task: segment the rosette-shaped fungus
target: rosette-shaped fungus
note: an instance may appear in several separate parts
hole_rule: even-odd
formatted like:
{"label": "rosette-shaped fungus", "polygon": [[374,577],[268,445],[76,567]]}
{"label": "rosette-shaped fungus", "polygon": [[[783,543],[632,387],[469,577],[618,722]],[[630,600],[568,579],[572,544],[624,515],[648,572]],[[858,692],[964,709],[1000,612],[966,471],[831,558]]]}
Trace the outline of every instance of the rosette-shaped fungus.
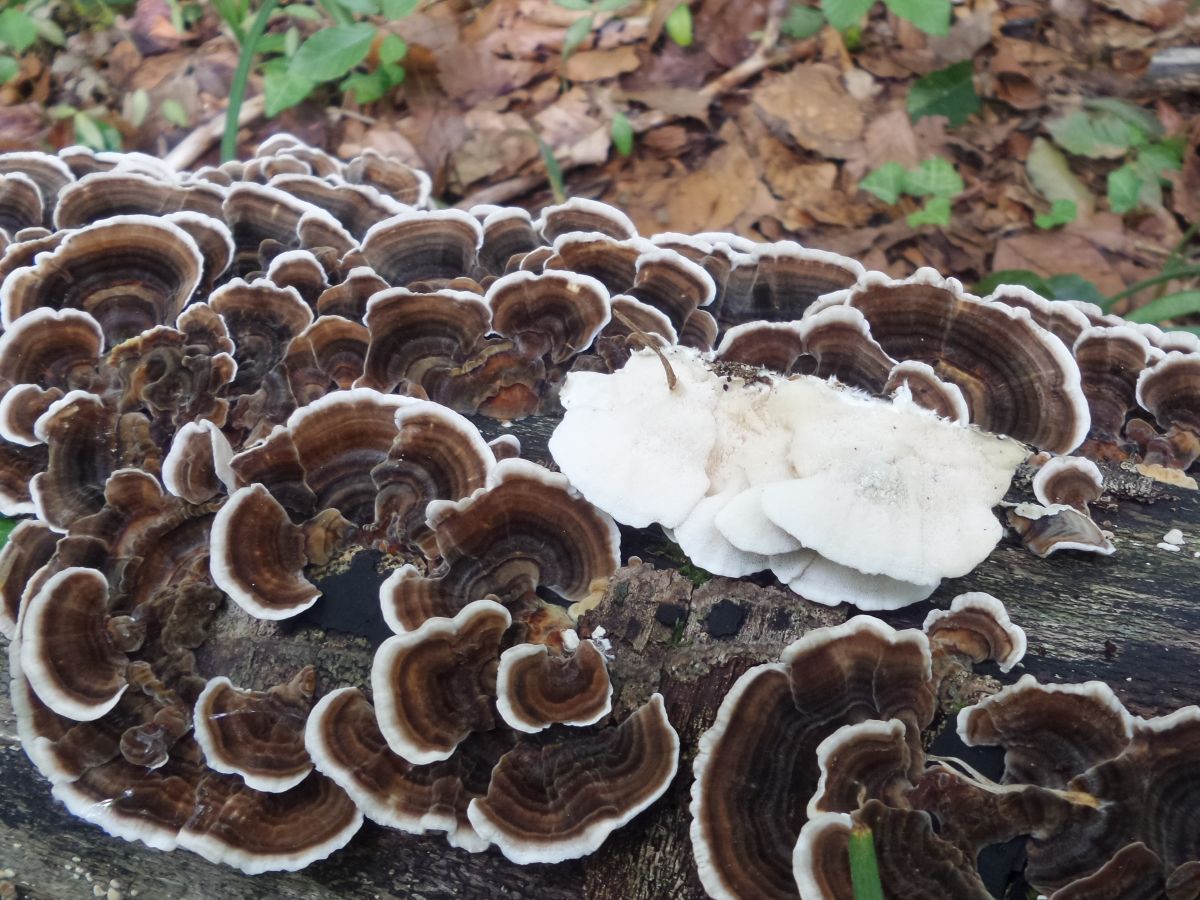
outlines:
{"label": "rosette-shaped fungus", "polygon": [[[693,352],[676,348],[657,360],[651,352],[636,353],[619,373],[573,373],[561,396],[567,413],[549,443],[556,462],[587,498],[625,524],[640,528],[655,522],[665,526],[696,565],[718,574],[737,576],[769,568],[807,598],[833,604],[848,600],[881,609],[924,599],[942,578],[964,574],[985,558],[1002,534],[990,508],[999,501],[1025,451],[1022,446],[940,418],[914,405],[903,392],[894,402],[877,401],[811,377],[783,378],[708,362]],[[927,448],[937,446],[938,463],[926,462]],[[624,451],[615,457],[605,448],[619,440]],[[674,384],[663,376],[662,361],[671,369]]]}
{"label": "rosette-shaped fungus", "polygon": [[873,618],[858,616],[843,625],[812,632],[789,646],[779,662],[753,667],[738,680],[723,701],[713,726],[702,736],[694,767],[691,811],[693,848],[702,884],[712,897],[768,897],[795,896],[792,854],[806,817],[808,800],[817,791],[820,778],[818,747],[841,727],[873,719],[900,721],[909,751],[911,778],[920,759],[920,732],[932,719],[935,706],[928,641],[919,631],[897,632]]}

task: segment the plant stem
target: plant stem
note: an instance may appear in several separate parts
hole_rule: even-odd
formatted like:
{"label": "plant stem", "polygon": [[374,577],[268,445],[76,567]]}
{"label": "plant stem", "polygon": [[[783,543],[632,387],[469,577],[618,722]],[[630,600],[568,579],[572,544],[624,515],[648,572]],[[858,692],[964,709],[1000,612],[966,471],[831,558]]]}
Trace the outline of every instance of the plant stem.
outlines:
{"label": "plant stem", "polygon": [[1105,311],[1110,310],[1114,304],[1123,299],[1155,285],[1174,280],[1196,277],[1200,277],[1200,267],[1192,266],[1170,271],[1165,271],[1146,279],[1141,280],[1106,298],[1100,305]]}
{"label": "plant stem", "polygon": [[850,870],[855,900],[883,900],[883,894],[871,829],[863,825],[855,825],[851,831],[849,841],[849,854]]}
{"label": "plant stem", "polygon": [[226,112],[225,127],[221,145],[220,161],[225,162],[234,159],[237,151],[237,137],[241,107],[245,96],[249,76],[257,51],[257,46],[266,28],[270,16],[280,0],[264,0],[263,4],[255,18],[241,48],[238,65],[231,84],[230,95]]}

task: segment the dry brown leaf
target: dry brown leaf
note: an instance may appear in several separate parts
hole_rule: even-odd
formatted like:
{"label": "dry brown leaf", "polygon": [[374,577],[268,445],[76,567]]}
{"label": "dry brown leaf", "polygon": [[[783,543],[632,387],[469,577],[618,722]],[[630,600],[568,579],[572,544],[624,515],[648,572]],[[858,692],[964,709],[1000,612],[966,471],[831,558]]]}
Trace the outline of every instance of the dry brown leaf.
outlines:
{"label": "dry brown leaf", "polygon": [[697,119],[707,125],[711,99],[695,90],[664,88],[647,90],[614,91],[614,99],[632,101],[672,116]]}
{"label": "dry brown leaf", "polygon": [[779,136],[789,136],[802,147],[816,151],[823,156],[844,159],[854,154],[863,132],[864,118],[861,105],[845,91],[836,68],[821,64],[800,65],[790,72],[765,80],[753,93],[753,100],[765,123]]}
{"label": "dry brown leaf", "polygon": [[1045,276],[1076,273],[1091,281],[1105,294],[1115,293],[1124,287],[1124,281],[1113,266],[1091,241],[1080,235],[1063,231],[1048,238],[1045,232],[1037,231],[1002,238],[998,243],[992,262],[993,270],[1020,269],[1031,270]]}
{"label": "dry brown leaf", "polygon": [[539,112],[533,119],[540,137],[553,151],[560,163],[572,163],[576,165],[596,164],[606,160],[611,141],[607,117],[598,117],[596,106],[586,92],[580,87],[575,87],[561,96],[555,103]]}
{"label": "dry brown leaf", "polygon": [[1162,28],[1179,22],[1187,12],[1187,4],[1181,0],[1099,0],[1100,4],[1129,18],[1155,28]]}
{"label": "dry brown leaf", "polygon": [[538,158],[539,150],[536,139],[527,121],[520,115],[513,113],[499,113],[478,109],[467,112],[463,121],[469,135],[452,154],[449,165],[453,175],[454,187],[460,190],[486,178],[503,179],[515,175],[527,164]]}
{"label": "dry brown leaf", "polygon": [[622,46],[611,50],[580,51],[571,55],[563,67],[564,75],[568,80],[580,82],[596,81],[611,78],[638,69],[640,62],[636,50],[630,46]]}

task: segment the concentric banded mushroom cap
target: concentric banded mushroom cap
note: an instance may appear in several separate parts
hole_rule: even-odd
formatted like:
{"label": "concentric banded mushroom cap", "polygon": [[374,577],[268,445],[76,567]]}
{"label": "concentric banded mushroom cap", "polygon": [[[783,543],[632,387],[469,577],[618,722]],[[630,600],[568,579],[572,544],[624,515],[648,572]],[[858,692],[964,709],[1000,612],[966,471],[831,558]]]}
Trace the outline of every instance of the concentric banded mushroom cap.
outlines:
{"label": "concentric banded mushroom cap", "polygon": [[450,758],[458,744],[473,731],[487,731],[495,726],[494,701],[501,638],[513,620],[505,608],[492,600],[481,599],[467,605],[452,619],[430,618],[414,631],[388,638],[377,650],[372,667],[372,686],[380,728],[393,752],[417,766]]}
{"label": "concentric banded mushroom cap", "polygon": [[235,474],[230,467],[233,452],[227,438],[211,421],[187,422],[176,432],[162,466],[162,481],[167,490],[193,504],[204,503],[224,491],[232,492],[237,487]]}
{"label": "concentric banded mushroom cap", "polygon": [[652,249],[641,252],[637,258],[635,282],[625,291],[631,296],[659,310],[667,316],[678,333],[682,331],[687,321],[698,309],[712,303],[715,296],[715,286],[711,277],[702,267],[674,251],[665,249]]}
{"label": "concentric banded mushroom cap", "polygon": [[312,772],[297,786],[280,793],[265,793],[247,787],[237,777],[210,775],[199,782],[196,792],[195,810],[179,834],[178,846],[194,851],[209,861],[235,866],[247,874],[299,870],[345,846],[362,825],[362,814],[346,793],[332,781],[319,773]]}
{"label": "concentric banded mushroom cap", "polygon": [[884,395],[889,377],[896,364],[871,335],[871,329],[862,313],[853,307],[833,305],[812,313],[799,322],[798,327],[805,353],[815,359],[816,366],[812,374],[820,378],[833,378],[841,383],[878,395]]}
{"label": "concentric banded mushroom cap", "polygon": [[1044,505],[1065,504],[1086,514],[1090,503],[1100,498],[1103,488],[1103,476],[1096,464],[1089,459],[1082,457],[1055,457],[1043,464],[1032,478],[1032,486],[1039,503]]}
{"label": "concentric banded mushroom cap", "polygon": [[448,281],[472,271],[483,237],[482,228],[475,218],[464,211],[448,210],[403,212],[373,225],[363,237],[361,251],[367,263],[392,286],[401,287],[420,282]]}
{"label": "concentric banded mushroom cap", "polygon": [[[424,522],[426,506],[434,499],[459,500],[484,487],[497,457],[470,421],[441,405],[427,401],[414,400],[396,409],[394,416],[397,433],[385,459],[370,471],[378,492],[375,504],[376,522],[382,525],[394,520],[400,534],[411,539],[424,539],[429,532]],[[519,444],[514,455],[519,455]]]}
{"label": "concentric banded mushroom cap", "polygon": [[1117,444],[1128,413],[1136,405],[1136,388],[1140,374],[1151,360],[1151,346],[1144,336],[1132,326],[1089,326],[1081,331],[1071,347],[1081,372],[1081,385],[1088,402],[1091,418],[1090,437],[1094,443],[1111,446]]}
{"label": "concentric banded mushroom cap", "polygon": [[[835,253],[805,248],[791,241],[747,245],[740,239],[713,241],[713,253],[722,254],[722,242],[732,264],[719,307],[714,313],[723,325],[728,326],[760,319],[775,321],[795,319],[822,295],[848,288],[863,276],[866,270],[857,261]],[[697,237],[731,238],[723,235],[702,236]]]}
{"label": "concentric banded mushroom cap", "polygon": [[12,529],[4,546],[0,551],[0,632],[11,641],[15,637],[18,618],[20,614],[23,593],[32,575],[48,562],[55,551],[60,535],[44,524],[35,519],[21,521]]}
{"label": "concentric banded mushroom cap", "polygon": [[491,327],[501,334],[514,339],[533,356],[548,355],[552,362],[560,363],[588,347],[610,319],[608,290],[600,282],[588,276],[567,272],[542,273],[515,272],[495,280],[484,297],[491,310]]}
{"label": "concentric banded mushroom cap", "polygon": [[871,335],[893,359],[922,361],[932,366],[939,377],[956,384],[963,392],[974,423],[989,431],[1007,435],[1053,452],[1067,453],[1083,441],[1091,423],[1077,365],[1063,342],[1033,322],[1028,310],[987,302],[964,293],[956,280],[942,278],[930,269],[922,269],[909,279],[895,281],[872,272],[845,294],[845,302],[861,311],[870,324]]}
{"label": "concentric banded mushroom cap", "polygon": [[425,172],[410,167],[399,160],[384,155],[368,147],[345,165],[344,176],[350,183],[370,185],[393,198],[397,202],[420,208],[428,207],[432,187],[430,178]]}
{"label": "concentric banded mushroom cap", "polygon": [[390,750],[376,720],[374,709],[357,688],[340,688],[325,696],[312,710],[306,728],[306,747],[317,769],[344,788],[367,817],[382,825],[418,835],[430,830],[444,831],[451,846],[481,853],[489,844],[475,832],[467,817],[468,803],[485,792],[491,771],[500,754],[512,744],[503,737],[511,733],[499,731],[468,737],[449,760],[425,766],[414,766]]}
{"label": "concentric banded mushroom cap", "polygon": [[22,316],[0,336],[0,378],[13,385],[34,384],[66,390],[92,388],[97,378],[95,370],[99,364],[103,337],[100,326],[92,316],[80,310],[68,309],[59,310],[41,307]]}
{"label": "concentric banded mushroom cap", "polygon": [[612,520],[573,491],[564,477],[520,458],[499,461],[489,475],[487,487],[458,502],[433,501],[426,512],[445,566],[435,578],[420,577],[410,565],[399,570],[380,587],[384,618],[397,633],[418,627],[428,617],[453,615],[469,602],[494,594],[504,601],[516,600],[540,588],[549,589],[568,601],[580,602],[594,596],[619,565],[619,534]]}
{"label": "concentric banded mushroom cap", "polygon": [[40,446],[24,447],[9,443],[0,443],[0,515],[17,516],[37,513],[37,507],[32,494],[31,481],[46,469],[48,458],[47,448]]}
{"label": "concentric banded mushroom cap", "polygon": [[0,306],[4,328],[10,328],[18,317],[39,307],[74,308],[87,312],[99,322],[109,347],[150,327],[174,321],[198,285],[205,261],[194,240],[181,228],[165,220],[147,216],[116,216],[67,233],[55,249],[37,257],[33,265],[11,272],[0,285]]}
{"label": "concentric banded mushroom cap", "polygon": [[212,526],[210,566],[213,582],[249,614],[261,619],[276,620],[296,615],[312,606],[321,595],[320,591],[304,578],[303,571],[307,561],[303,531],[290,521],[286,511],[261,484],[252,484],[236,491],[217,513]]}
{"label": "concentric banded mushroom cap", "polygon": [[289,682],[266,691],[251,691],[235,687],[226,676],[211,678],[196,701],[194,719],[195,736],[210,767],[219,772],[240,775],[248,786],[260,791],[276,793],[291,789],[305,779],[313,767],[305,748],[305,725],[316,684],[315,670],[310,666],[302,670]]}
{"label": "concentric banded mushroom cap", "polygon": [[929,814],[918,810],[891,808],[876,800],[868,800],[864,806],[852,814],[824,813],[806,823],[795,847],[793,857],[795,886],[805,900],[853,900],[855,893],[850,871],[848,846],[852,828],[864,828],[871,833],[881,884],[903,884],[903,896],[915,900],[938,900],[952,897],[958,900],[988,900],[991,896],[975,868],[974,861],[952,844],[940,838],[935,831]]}
{"label": "concentric banded mushroom cap", "polygon": [[318,511],[316,497],[305,481],[305,474],[290,432],[286,426],[278,425],[261,441],[254,442],[231,458],[230,467],[242,484],[261,483],[285,508],[303,516],[308,516]]}
{"label": "concentric banded mushroom cap", "polygon": [[1133,719],[1109,687],[1102,682],[1064,685],[1040,685],[1032,675],[1026,675],[1015,684],[958,713],[958,735],[968,746],[997,745],[1005,747],[1005,781],[1055,788],[1065,788],[1070,779],[1102,761],[1116,757],[1129,743],[1133,734]]}
{"label": "concentric banded mushroom cap", "polygon": [[1017,532],[1026,548],[1036,555],[1043,558],[1063,550],[1074,550],[1107,556],[1115,553],[1115,547],[1106,535],[1087,513],[1063,504],[1044,506],[1033,503],[1021,503],[1007,511],[1008,524]]}
{"label": "concentric banded mushroom cap", "polygon": [[537,733],[556,723],[579,726],[591,725],[599,721],[611,711],[612,687],[603,655],[592,641],[581,641],[575,651],[567,655],[551,655],[546,645],[527,643],[514,646],[504,651],[500,658],[496,685],[497,708],[504,722],[520,732]]}
{"label": "concentric banded mushroom cap", "polygon": [[617,208],[598,201],[579,197],[573,197],[560,204],[545,207],[534,224],[538,231],[547,242],[552,243],[561,235],[571,232],[597,232],[619,240],[637,237],[637,229],[627,215]]}
{"label": "concentric banded mushroom cap", "polygon": [[970,592],[956,596],[948,610],[932,610],[927,616],[922,627],[928,637],[935,656],[941,652],[959,653],[978,663],[988,660],[996,661],[1002,672],[1008,672],[1024,657],[1027,646],[1026,635],[1020,627],[1013,624],[1003,604],[991,595],[980,592]]}
{"label": "concentric banded mushroom cap", "polygon": [[804,350],[804,341],[798,322],[749,322],[726,329],[715,352],[716,359],[728,362],[764,367],[780,373],[789,373]]}
{"label": "concentric banded mushroom cap", "polygon": [[385,219],[406,211],[405,206],[370,185],[341,183],[303,174],[279,174],[269,180],[268,185],[304,200],[330,213],[357,239],[362,239],[370,227]]}
{"label": "concentric banded mushroom cap", "polygon": [[217,219],[222,218],[222,206],[226,191],[219,186],[208,182],[197,182],[185,185],[164,181],[161,177],[128,171],[108,171],[89,174],[64,187],[59,195],[54,217],[56,228],[60,230],[83,227],[98,220],[120,215],[164,216],[173,212],[192,211]]}
{"label": "concentric banded mushroom cap", "polygon": [[369,299],[375,294],[388,288],[388,284],[366,265],[350,269],[341,282],[326,289],[317,299],[315,308],[318,315],[337,315],[359,322],[363,321]]}
{"label": "concentric banded mushroom cap", "polygon": [[108,582],[99,571],[72,566],[51,577],[29,601],[21,617],[21,667],[38,697],[56,713],[77,721],[91,721],[102,716],[114,707],[127,687],[125,673],[128,660],[126,653],[140,646],[144,631],[127,617],[111,618],[108,613]]}
{"label": "concentric banded mushroom cap", "polygon": [[1068,783],[1068,788],[1094,798],[1095,808],[1078,817],[1048,839],[1029,846],[1029,881],[1043,890],[1061,887],[1075,879],[1093,874],[1127,845],[1140,841],[1162,860],[1163,873],[1176,882],[1178,896],[1188,896],[1194,891],[1196,862],[1200,859],[1200,846],[1189,804],[1195,795],[1196,760],[1200,747],[1200,707],[1188,706],[1162,717],[1135,721],[1131,741],[1116,757],[1100,762]]}
{"label": "concentric banded mushroom cap", "polygon": [[53,211],[59,194],[75,177],[68,166],[60,159],[52,155],[34,151],[17,151],[0,154],[0,174],[10,175],[14,173],[20,173],[35,183],[41,195],[43,207],[43,218],[41,224],[49,226],[52,220]]}
{"label": "concentric banded mushroom cap", "polygon": [[366,388],[356,389],[331,393],[295,411],[287,423],[307,485],[315,493],[318,508],[335,507],[349,520],[358,524],[368,524],[374,519],[377,488],[371,476],[372,469],[386,460],[398,432],[396,412],[413,401],[409,398],[385,394]]}
{"label": "concentric banded mushroom cap", "polygon": [[1143,370],[1137,381],[1136,398],[1139,405],[1153,414],[1160,425],[1165,428],[1178,426],[1200,436],[1200,352],[1189,353],[1174,351]]}
{"label": "concentric banded mushroom cap", "polygon": [[795,893],[792,866],[793,849],[805,820],[807,802],[819,785],[817,746],[842,726],[870,719],[898,719],[906,725],[912,760],[920,760],[919,731],[932,720],[934,708],[929,647],[924,635],[915,631],[896,632],[875,618],[859,616],[842,625],[811,632],[785,649],[781,662],[754,667],[740,677],[723,700],[713,726],[701,737],[691,801],[693,850],[704,889],[713,897],[783,896]]}
{"label": "concentric banded mushroom cap", "polygon": [[71,391],[53,403],[35,423],[35,436],[49,447],[49,460],[45,470],[34,476],[28,485],[39,518],[57,530],[65,531],[70,523],[82,516],[98,512],[103,504],[104,484],[116,465],[116,413],[100,396],[82,391]]}
{"label": "concentric banded mushroom cap", "polygon": [[325,269],[311,251],[299,249],[282,252],[271,260],[266,272],[266,279],[281,287],[293,287],[309,307],[314,307],[319,297],[330,287]]}
{"label": "concentric banded mushroom cap", "polygon": [[811,819],[822,813],[836,812],[851,813],[869,799],[881,800],[894,807],[905,806],[904,794],[911,789],[912,753],[906,725],[896,718],[886,721],[871,720],[843,726],[821,742],[816,750],[820,776],[816,790],[808,802],[807,815]]}
{"label": "concentric banded mushroom cap", "polygon": [[938,378],[931,366],[918,361],[906,361],[895,364],[888,376],[882,392],[892,397],[903,387],[908,390],[913,402],[945,419],[964,425],[969,423],[969,413],[965,399],[957,385]]}
{"label": "concentric banded mushroom cap", "polygon": [[520,864],[560,862],[593,853],[614,829],[620,828],[664,793],[677,772],[680,739],[668,719],[661,694],[656,694],[618,726],[589,733],[568,733],[545,742],[520,744],[502,757],[493,772],[486,796],[471,802],[467,815],[480,836],[497,844],[506,857]]}
{"label": "concentric banded mushroom cap", "polygon": [[444,291],[431,294],[415,294],[401,288],[377,293],[368,302],[364,320],[370,332],[370,344],[366,358],[362,385],[382,390],[391,390],[404,381],[422,384],[428,371],[435,367],[449,367],[460,364],[490,327],[491,311],[482,298],[469,293]]}

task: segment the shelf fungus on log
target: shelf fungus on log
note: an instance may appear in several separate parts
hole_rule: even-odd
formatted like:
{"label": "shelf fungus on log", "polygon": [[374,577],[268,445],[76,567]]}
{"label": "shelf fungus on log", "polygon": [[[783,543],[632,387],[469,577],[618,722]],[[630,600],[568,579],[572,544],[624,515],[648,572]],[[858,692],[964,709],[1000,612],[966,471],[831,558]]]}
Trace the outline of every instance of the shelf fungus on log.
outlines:
{"label": "shelf fungus on log", "polygon": [[[618,527],[662,526],[698,567],[734,577],[768,571],[802,598],[884,611],[916,602],[983,560],[1003,533],[994,513],[1029,445],[1054,456],[1036,475],[1027,539],[1062,548],[1062,522],[1083,521],[1101,486],[1090,459],[1184,484],[1200,450],[1200,338],[1127,322],[1096,307],[1005,286],[981,300],[928,270],[894,281],[836,253],[722,233],[641,235],[620,209],[579,197],[534,213],[488,205],[431,212],[429,176],[369,149],[347,163],[282,133],[262,142],[254,158],[178,173],[150,156],[87,150],[0,155],[0,514],[26,516],[0,554],[0,627],[10,639],[11,696],[21,743],[67,809],[126,839],[192,851],[249,872],[299,868],[345,844],[365,815],[406,832],[443,831],[451,845],[478,852],[493,843],[518,862],[551,862],[585,855],[664,792],[676,769],[680,742],[652,685],[634,687],[597,633],[604,613],[595,606],[620,562]],[[1024,635],[990,597],[966,594],[926,619],[927,636],[860,620],[813,635],[739,679],[696,758],[697,859],[713,893],[794,896],[806,846],[830,848],[827,891],[843,900],[845,828],[870,824],[884,872],[906,872],[924,855],[926,895],[972,896],[979,849],[1024,834],[1036,885],[1075,898],[1105,880],[1187,897],[1200,870],[1189,831],[1154,832],[1150,816],[1181,822],[1192,813],[1176,752],[1194,757],[1194,714],[1136,722],[1093,686],[1030,689],[1025,681],[963,713],[967,740],[1006,746],[1010,771],[1000,786],[925,757],[919,734],[934,712],[979,696],[978,660],[1014,666]],[[280,627],[319,601],[326,574],[377,562],[383,620],[396,632],[376,658],[373,708],[356,684],[317,697],[309,670],[267,691],[237,689],[219,672],[225,629],[250,627],[276,641],[335,612],[333,600]],[[498,423],[566,413],[549,446],[562,472],[531,462]]]}
{"label": "shelf fungus on log", "polygon": [[668,720],[662,696],[657,694],[617,726],[580,734],[552,732],[541,740],[522,742],[502,757],[493,771],[486,795],[471,802],[467,815],[478,834],[495,843],[509,859],[522,864],[559,862],[593,853],[613,831],[621,827],[661,796],[677,773],[680,739]]}
{"label": "shelf fungus on log", "polygon": [[874,618],[859,615],[845,624],[813,632],[788,646],[779,662],[756,666],[744,674],[725,696],[712,727],[702,735],[695,762],[691,804],[693,849],[702,884],[712,897],[794,896],[796,889],[792,863],[793,851],[805,821],[808,801],[817,790],[820,779],[818,746],[842,727],[873,719],[901,721],[909,751],[909,778],[919,775],[921,730],[932,720],[935,704],[928,641],[920,631],[897,632]]}
{"label": "shelf fungus on log", "polygon": [[460,501],[433,501],[427,509],[427,521],[434,534],[442,562],[433,576],[423,575],[411,564],[397,569],[379,589],[384,618],[397,634],[412,630],[431,617],[454,617],[466,604],[493,595],[508,604],[532,597],[539,588],[550,590],[568,602],[585,605],[599,598],[606,582],[619,565],[619,534],[612,520],[569,487],[566,478],[520,458],[499,461],[489,474],[486,486]]}
{"label": "shelf fungus on log", "polygon": [[522,643],[505,650],[500,659],[496,682],[497,709],[506,724],[520,732],[537,733],[556,723],[580,726],[593,725],[611,712],[612,687],[603,653],[591,640],[578,642],[573,652],[552,654],[545,644]]}
{"label": "shelf fungus on log", "polygon": [[194,719],[195,736],[210,767],[219,772],[239,775],[248,786],[260,791],[276,793],[291,789],[304,780],[312,769],[312,763],[305,749],[305,723],[316,687],[316,672],[311,666],[303,669],[288,682],[263,691],[251,691],[237,688],[224,675],[211,679],[196,701]]}
{"label": "shelf fungus on log", "polygon": [[388,638],[376,652],[370,676],[380,727],[393,751],[416,766],[448,759],[461,741],[474,731],[486,731],[496,726],[494,703],[501,639],[513,620],[507,610],[494,600],[481,599],[467,605],[452,619],[432,617],[415,630]]}

